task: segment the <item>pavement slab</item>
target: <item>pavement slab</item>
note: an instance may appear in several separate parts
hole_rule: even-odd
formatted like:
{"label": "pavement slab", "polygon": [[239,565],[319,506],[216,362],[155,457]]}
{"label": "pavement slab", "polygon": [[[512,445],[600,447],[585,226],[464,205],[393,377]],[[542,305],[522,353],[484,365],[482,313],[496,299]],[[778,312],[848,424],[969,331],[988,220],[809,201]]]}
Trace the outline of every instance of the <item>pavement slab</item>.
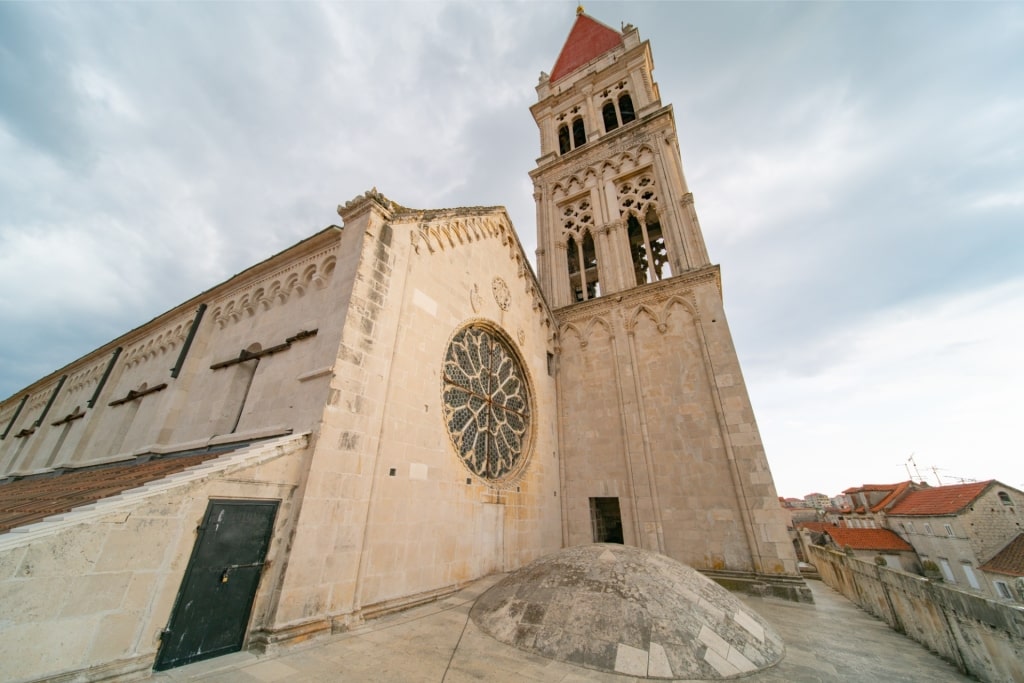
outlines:
{"label": "pavement slab", "polygon": [[[476,581],[454,595],[433,604],[368,621],[356,631],[327,636],[319,642],[268,655],[241,652],[153,674],[153,683],[343,683],[372,681],[382,683],[458,683],[544,681],[559,683],[633,683],[644,679],[592,670],[550,659],[500,643],[481,631],[469,618],[468,609],[475,599],[505,576],[499,574]],[[853,681],[920,682],[938,683],[974,681],[914,641],[894,631],[819,581],[807,582],[816,602],[809,604],[737,594],[741,601],[771,625],[783,639],[786,651],[780,663],[742,678],[743,683],[842,683]]]}

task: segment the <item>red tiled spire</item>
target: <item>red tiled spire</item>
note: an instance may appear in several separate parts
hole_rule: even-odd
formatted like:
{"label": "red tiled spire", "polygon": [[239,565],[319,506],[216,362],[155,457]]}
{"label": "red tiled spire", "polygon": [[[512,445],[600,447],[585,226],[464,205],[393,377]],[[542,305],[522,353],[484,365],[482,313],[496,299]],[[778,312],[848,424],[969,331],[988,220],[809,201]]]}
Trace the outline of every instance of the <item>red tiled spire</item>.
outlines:
{"label": "red tiled spire", "polygon": [[608,51],[622,44],[622,35],[617,31],[594,19],[581,11],[578,11],[576,20],[556,61],[550,77],[550,82],[554,82]]}

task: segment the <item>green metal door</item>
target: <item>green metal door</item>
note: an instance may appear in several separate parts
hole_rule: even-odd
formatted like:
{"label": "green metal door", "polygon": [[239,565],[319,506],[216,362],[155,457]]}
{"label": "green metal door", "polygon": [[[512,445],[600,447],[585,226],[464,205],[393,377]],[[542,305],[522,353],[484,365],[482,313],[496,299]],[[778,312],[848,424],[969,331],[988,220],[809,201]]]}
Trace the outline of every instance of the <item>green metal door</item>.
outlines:
{"label": "green metal door", "polygon": [[161,646],[154,669],[163,670],[241,650],[253,602],[271,537],[279,501],[211,500],[199,532],[169,623],[162,636]]}

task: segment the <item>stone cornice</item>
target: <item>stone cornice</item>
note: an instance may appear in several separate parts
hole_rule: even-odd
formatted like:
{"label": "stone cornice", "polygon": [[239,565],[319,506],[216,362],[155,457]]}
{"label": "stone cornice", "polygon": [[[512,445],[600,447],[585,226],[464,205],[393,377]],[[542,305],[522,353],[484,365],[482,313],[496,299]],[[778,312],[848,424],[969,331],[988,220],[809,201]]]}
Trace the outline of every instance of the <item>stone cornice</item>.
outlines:
{"label": "stone cornice", "polygon": [[529,172],[534,182],[547,181],[553,184],[558,181],[565,181],[571,176],[582,172],[644,143],[652,144],[667,127],[670,131],[674,125],[671,105],[666,105],[655,112],[593,140],[583,146],[553,159]]}
{"label": "stone cornice", "polygon": [[609,312],[616,309],[637,309],[646,305],[657,305],[674,296],[684,296],[698,310],[691,294],[692,290],[701,284],[713,283],[721,294],[720,268],[716,265],[712,265],[678,275],[655,283],[651,283],[621,292],[614,293],[560,308],[554,311],[560,329],[565,324],[586,322],[595,317],[608,317]]}

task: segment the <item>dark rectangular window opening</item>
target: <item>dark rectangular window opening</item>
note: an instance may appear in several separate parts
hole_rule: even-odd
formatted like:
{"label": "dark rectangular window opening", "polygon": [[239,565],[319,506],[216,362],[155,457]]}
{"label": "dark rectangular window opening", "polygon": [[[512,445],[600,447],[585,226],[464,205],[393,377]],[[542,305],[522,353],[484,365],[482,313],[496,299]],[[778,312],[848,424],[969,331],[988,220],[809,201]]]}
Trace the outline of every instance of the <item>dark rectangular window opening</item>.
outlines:
{"label": "dark rectangular window opening", "polygon": [[591,518],[594,543],[612,543],[623,544],[624,542],[619,502],[619,498],[594,498],[590,499]]}

